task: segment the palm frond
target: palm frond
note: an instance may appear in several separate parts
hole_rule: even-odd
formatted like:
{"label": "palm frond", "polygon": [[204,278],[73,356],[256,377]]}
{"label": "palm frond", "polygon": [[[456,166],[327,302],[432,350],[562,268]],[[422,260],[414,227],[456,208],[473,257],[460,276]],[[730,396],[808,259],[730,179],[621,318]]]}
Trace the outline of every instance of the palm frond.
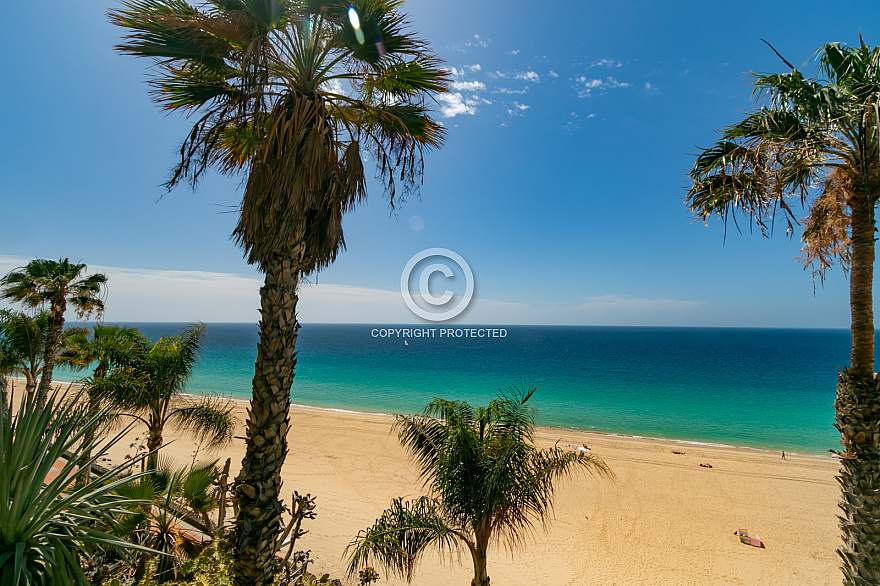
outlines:
{"label": "palm frond", "polygon": [[437,501],[428,497],[423,497],[412,501],[405,501],[399,498],[392,501],[391,505],[369,529],[360,531],[358,535],[348,546],[345,554],[349,559],[348,573],[352,576],[359,568],[372,564],[380,564],[397,575],[411,583],[414,569],[423,555],[432,547],[437,547],[438,551],[458,549],[461,537],[452,529],[446,525],[440,512],[441,506]]}
{"label": "palm frond", "polygon": [[163,60],[189,60],[211,67],[221,67],[233,48],[226,39],[211,34],[203,29],[205,16],[183,0],[134,0],[122,3],[123,9],[107,11],[112,23],[132,31],[125,37],[125,41],[116,47],[119,52],[140,57],[148,57]]}
{"label": "palm frond", "polygon": [[851,188],[852,179],[841,169],[836,169],[828,178],[822,194],[817,198],[804,221],[803,246],[799,260],[807,267],[812,267],[813,274],[823,279],[828,269],[839,262],[846,273],[851,260],[851,238],[850,234],[851,220],[845,199],[847,190]]}
{"label": "palm frond", "polygon": [[169,413],[168,419],[196,437],[206,439],[209,447],[216,447],[231,441],[235,426],[232,403],[212,397],[205,396],[189,404],[173,408]]}

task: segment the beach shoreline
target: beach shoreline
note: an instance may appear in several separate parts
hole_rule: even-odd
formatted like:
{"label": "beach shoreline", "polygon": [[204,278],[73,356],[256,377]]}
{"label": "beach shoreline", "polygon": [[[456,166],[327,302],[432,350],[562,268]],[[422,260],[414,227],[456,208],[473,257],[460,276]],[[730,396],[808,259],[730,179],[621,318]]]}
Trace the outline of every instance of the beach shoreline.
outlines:
{"label": "beach shoreline", "polygon": [[[540,431],[553,431],[575,434],[582,434],[588,437],[604,437],[661,442],[691,446],[737,450],[745,450],[766,453],[779,453],[783,450],[777,449],[735,445],[684,439],[654,437],[630,434],[611,432],[592,431],[581,429],[543,425],[539,423],[536,429]],[[310,405],[298,403],[291,403],[291,408],[295,409],[314,410],[324,411],[332,413],[342,413],[372,417],[395,417],[399,414]],[[817,458],[837,461],[839,456],[819,453],[807,453],[785,450],[786,458],[790,455],[800,457]],[[249,399],[220,396],[221,399],[236,403],[246,405],[250,403]],[[199,397],[205,395],[198,393],[183,393],[182,396]]]}
{"label": "beach shoreline", "polygon": [[[735,450],[743,450],[764,453],[777,454],[784,451],[787,457],[791,456],[807,458],[814,458],[837,461],[839,457],[833,454],[819,453],[806,453],[793,450],[747,446],[743,446],[696,440],[661,437],[655,437],[615,432],[592,431],[570,427],[561,427],[539,424],[536,429],[547,431],[551,430],[571,434],[582,434],[588,437],[604,437],[624,439],[640,440],[689,446]],[[394,417],[398,414],[381,412],[312,405],[297,403],[291,403],[291,408],[298,409],[325,411],[331,413],[341,413],[374,417]],[[195,397],[210,396],[241,405],[249,405],[250,399],[220,395],[190,392],[180,394],[185,397]],[[79,386],[75,381],[61,381],[55,380],[53,385],[68,385]],[[8,380],[23,384],[25,379],[9,376]]]}

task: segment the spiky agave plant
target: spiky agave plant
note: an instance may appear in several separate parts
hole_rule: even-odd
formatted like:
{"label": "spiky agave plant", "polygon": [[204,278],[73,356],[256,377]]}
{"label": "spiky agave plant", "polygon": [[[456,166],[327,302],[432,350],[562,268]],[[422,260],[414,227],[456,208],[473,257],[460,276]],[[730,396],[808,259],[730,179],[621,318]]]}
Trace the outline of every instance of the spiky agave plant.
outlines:
{"label": "spiky agave plant", "polygon": [[111,494],[120,486],[138,477],[118,478],[138,460],[130,460],[105,473],[93,483],[83,486],[73,485],[82,452],[89,451],[92,455],[86,462],[92,464],[124,436],[126,429],[108,440],[83,441],[91,430],[104,431],[107,424],[106,414],[99,413],[84,417],[76,397],[68,401],[55,392],[48,396],[45,408],[37,392],[18,399],[17,408],[0,410],[0,582],[5,586],[77,585],[89,586],[81,568],[80,557],[88,555],[92,546],[117,549],[122,553],[146,549],[127,542],[98,527],[114,525],[116,516],[125,513],[125,507],[139,503]]}
{"label": "spiky agave plant", "polygon": [[125,53],[156,59],[153,95],[165,110],[181,110],[198,118],[180,150],[180,158],[168,183],[169,189],[184,180],[195,184],[211,165],[225,173],[248,174],[234,237],[244,250],[247,260],[266,274],[261,293],[260,332],[248,425],[246,453],[235,489],[240,508],[232,541],[236,550],[237,585],[271,584],[281,520],[280,471],[287,452],[289,395],[296,358],[298,281],[332,262],[344,246],[342,217],[366,197],[364,157],[374,161],[392,204],[420,183],[423,152],[441,145],[445,129],[429,116],[428,99],[446,89],[448,78],[441,62],[408,29],[399,0],[211,0],[197,8],[179,0],[130,0],[110,15],[113,22],[131,31],[119,49]]}

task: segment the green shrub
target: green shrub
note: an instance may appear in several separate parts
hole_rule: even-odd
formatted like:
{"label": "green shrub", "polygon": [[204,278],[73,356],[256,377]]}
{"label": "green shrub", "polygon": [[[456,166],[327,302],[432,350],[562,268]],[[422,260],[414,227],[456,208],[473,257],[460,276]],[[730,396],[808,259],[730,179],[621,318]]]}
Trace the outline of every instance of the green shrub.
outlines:
{"label": "green shrub", "polygon": [[368,567],[358,573],[360,586],[366,586],[374,582],[378,581],[380,577],[378,573],[373,567]]}

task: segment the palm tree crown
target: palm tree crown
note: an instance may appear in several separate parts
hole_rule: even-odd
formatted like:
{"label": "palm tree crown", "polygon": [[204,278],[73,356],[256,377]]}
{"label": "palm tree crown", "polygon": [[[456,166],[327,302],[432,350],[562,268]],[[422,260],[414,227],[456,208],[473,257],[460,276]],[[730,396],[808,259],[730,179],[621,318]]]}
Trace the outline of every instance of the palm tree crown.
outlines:
{"label": "palm tree crown", "polygon": [[388,0],[334,1],[254,0],[213,0],[200,10],[178,1],[137,0],[123,3],[124,9],[111,12],[111,21],[132,31],[118,48],[124,53],[155,58],[159,70],[152,82],[154,99],[165,109],[201,115],[180,150],[180,160],[167,184],[170,189],[182,180],[196,184],[210,165],[225,173],[249,172],[239,222],[233,235],[247,253],[248,261],[264,268],[270,257],[297,249],[301,257],[300,271],[308,273],[331,263],[344,243],[341,216],[366,196],[363,157],[374,159],[393,205],[399,181],[405,193],[417,187],[424,149],[441,146],[445,129],[431,118],[425,100],[433,93],[445,91],[448,76],[425,43],[413,37],[397,9],[401,2]]}
{"label": "palm tree crown", "polygon": [[80,263],[72,263],[66,258],[58,261],[39,259],[30,262],[25,266],[8,273],[0,282],[3,289],[2,298],[23,303],[26,307],[35,308],[47,306],[51,309],[58,307],[66,308],[68,303],[72,305],[78,318],[86,318],[93,313],[102,314],[104,306],[101,297],[102,287],[106,282],[106,276],[102,274],[83,275],[87,265]]}
{"label": "palm tree crown", "polygon": [[131,372],[105,384],[93,384],[94,376],[86,386],[94,389],[99,401],[144,423],[147,428],[147,449],[152,453],[146,463],[153,470],[158,462],[158,451],[162,444],[165,425],[170,422],[206,441],[209,447],[215,447],[231,440],[235,422],[230,405],[209,396],[195,398],[182,396],[187,383],[197,365],[205,333],[205,325],[186,326],[181,334],[163,337],[153,344],[144,338],[143,354],[132,361]]}
{"label": "palm tree crown", "polygon": [[41,401],[45,401],[51,385],[54,364],[61,347],[64,318],[69,302],[79,319],[84,319],[94,313],[100,316],[104,308],[102,297],[103,287],[107,280],[106,275],[100,274],[85,275],[86,265],[81,263],[72,263],[66,258],[58,261],[42,259],[37,259],[7,274],[0,282],[0,298],[12,300],[30,308],[47,308],[49,314],[42,373],[38,393]]}
{"label": "palm tree crown", "polygon": [[115,368],[123,368],[132,366],[142,352],[144,345],[148,342],[141,332],[135,327],[108,325],[96,323],[89,330],[85,328],[71,328],[64,347],[58,358],[58,363],[73,370],[83,370],[93,365],[94,369],[92,376],[99,379],[106,377],[109,372]]}
{"label": "palm tree crown", "polygon": [[[94,364],[93,373],[81,381],[85,390],[88,403],[86,412],[90,415],[98,413],[102,406],[102,399],[124,393],[124,390],[143,383],[142,375],[137,372],[137,366],[141,363],[149,342],[137,328],[111,325],[93,324],[91,332],[85,328],[71,328],[65,331],[65,342],[64,347],[58,357],[59,364],[74,370],[83,370]],[[91,467],[83,464],[79,477],[81,484],[87,484],[91,479]],[[84,460],[89,460],[90,454],[85,450]],[[86,442],[91,441],[91,437],[87,435]]]}
{"label": "palm tree crown", "polygon": [[[754,90],[764,104],[740,122],[725,129],[718,143],[698,154],[691,176],[693,183],[687,195],[687,204],[702,220],[716,214],[725,220],[739,212],[747,214],[767,236],[778,211],[786,220],[789,234],[798,222],[792,207],[801,206],[809,210],[803,226],[803,261],[813,265],[820,276],[835,262],[841,262],[845,270],[864,271],[852,255],[869,252],[868,266],[873,264],[873,244],[866,250],[853,246],[866,227],[873,234],[873,209],[880,196],[880,161],[878,155],[877,99],[880,94],[880,48],[851,48],[835,43],[825,45],[818,54],[818,78],[808,78],[795,68],[784,74],[754,74]],[[865,320],[861,314],[853,322],[853,368],[873,373],[873,319]],[[858,282],[861,274],[852,274]]]}
{"label": "palm tree crown", "polygon": [[30,395],[35,393],[42,368],[48,323],[48,312],[42,311],[32,316],[22,312],[15,312],[5,309],[0,315],[0,371],[4,374],[19,374],[24,376],[26,381],[26,392]]}
{"label": "palm tree crown", "polygon": [[371,528],[361,532],[350,546],[350,573],[373,559],[410,581],[420,556],[430,548],[465,549],[471,553],[475,568],[474,586],[487,586],[486,552],[490,541],[504,541],[513,548],[536,521],[546,526],[552,514],[552,500],[556,481],[580,469],[605,474],[610,473],[602,461],[589,453],[566,451],[558,448],[538,449],[533,442],[536,414],[528,402],[535,391],[534,387],[526,391],[503,392],[485,408],[474,408],[465,402],[436,399],[419,416],[399,416],[395,427],[401,442],[410,452],[421,470],[421,476],[432,495],[407,502],[397,498]]}

